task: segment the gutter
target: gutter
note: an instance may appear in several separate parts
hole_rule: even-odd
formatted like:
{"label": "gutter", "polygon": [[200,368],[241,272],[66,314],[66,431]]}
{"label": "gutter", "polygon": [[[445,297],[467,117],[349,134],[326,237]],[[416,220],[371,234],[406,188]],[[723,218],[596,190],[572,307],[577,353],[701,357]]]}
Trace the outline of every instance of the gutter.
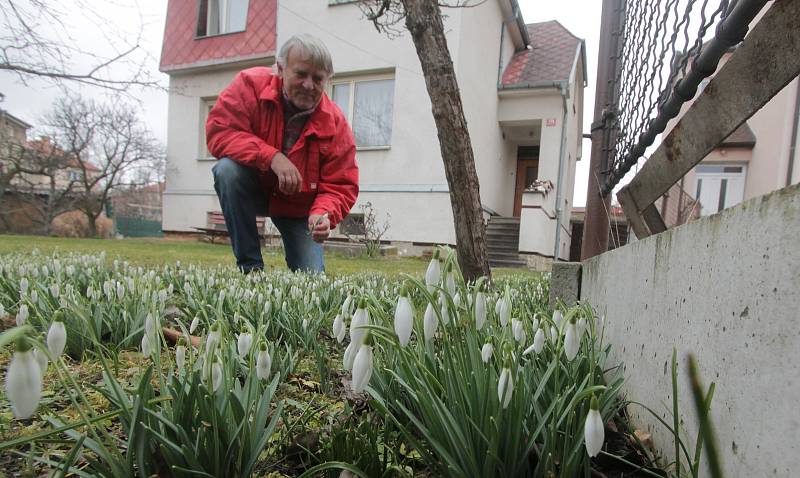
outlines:
{"label": "gutter", "polygon": [[800,81],[796,80],[797,85],[796,92],[796,99],[794,111],[792,132],[789,153],[787,173],[786,184],[787,187],[791,185],[794,163],[797,159],[797,155],[796,146],[798,142],[798,128],[800,121]]}
{"label": "gutter", "polygon": [[519,90],[540,89],[548,89],[550,88],[563,89],[567,87],[568,83],[567,81],[541,81],[543,82],[529,83],[525,83],[506,85],[498,84],[498,92]]}
{"label": "gutter", "polygon": [[562,83],[560,90],[563,108],[563,116],[561,128],[561,134],[558,173],[556,188],[556,207],[555,211],[556,217],[556,230],[554,250],[554,261],[560,261],[560,241],[562,222],[563,208],[562,210],[563,196],[562,185],[563,181],[566,150],[566,126],[568,114],[567,99],[569,94],[568,85]]}

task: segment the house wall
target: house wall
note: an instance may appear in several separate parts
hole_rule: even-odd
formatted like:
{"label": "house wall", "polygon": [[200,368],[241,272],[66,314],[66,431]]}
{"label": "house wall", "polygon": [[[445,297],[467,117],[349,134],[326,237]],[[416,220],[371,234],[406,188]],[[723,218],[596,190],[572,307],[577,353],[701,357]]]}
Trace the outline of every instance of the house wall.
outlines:
{"label": "house wall", "polygon": [[[653,409],[670,424],[672,391],[670,362],[674,347],[679,359],[680,417],[687,437],[697,437],[698,425],[688,377],[687,354],[695,354],[704,386],[717,383],[710,409],[720,457],[728,476],[746,477],[793,476],[800,467],[800,443],[786,437],[796,437],[800,426],[796,404],[800,399],[800,329],[796,328],[800,299],[800,248],[796,247],[800,231],[800,185],[795,185],[603,254],[583,263],[581,299],[588,301],[605,320],[604,337],[612,345],[609,366],[623,363],[626,396]],[[633,427],[651,433],[657,451],[668,463],[674,459],[673,435],[642,407],[629,406]]]}
{"label": "house wall", "polygon": [[[192,231],[194,227],[205,227],[207,210],[219,210],[219,204],[214,190],[211,169],[214,163],[213,159],[203,158],[204,154],[205,128],[204,129],[205,107],[204,98],[215,98],[234,77],[238,72],[239,68],[226,69],[195,73],[191,75],[171,75],[170,84],[167,153],[166,188],[163,194],[163,230],[168,231]],[[272,62],[266,59],[265,65]]]}

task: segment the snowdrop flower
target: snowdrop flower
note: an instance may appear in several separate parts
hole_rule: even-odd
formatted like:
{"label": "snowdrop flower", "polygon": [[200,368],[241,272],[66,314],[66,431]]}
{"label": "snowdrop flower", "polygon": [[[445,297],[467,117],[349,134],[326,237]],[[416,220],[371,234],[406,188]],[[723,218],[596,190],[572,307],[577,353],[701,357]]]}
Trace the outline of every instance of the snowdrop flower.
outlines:
{"label": "snowdrop flower", "polygon": [[449,324],[450,316],[449,318],[448,305],[447,300],[445,294],[441,294],[439,300],[441,315],[441,319],[443,324],[445,325]]}
{"label": "snowdrop flower", "polygon": [[116,288],[117,294],[118,299],[122,300],[124,296],[125,290],[124,286],[121,282],[117,282],[116,284]]}
{"label": "snowdrop flower", "polygon": [[144,357],[149,357],[151,354],[153,349],[149,334],[145,333],[143,336],[141,343],[141,351]]}
{"label": "snowdrop flower", "polygon": [[308,329],[309,321],[307,318],[304,318],[302,322],[302,327],[305,331],[306,330]]}
{"label": "snowdrop flower", "polygon": [[576,357],[580,347],[580,336],[578,335],[577,326],[573,318],[567,325],[564,340],[564,354],[568,361],[572,361]]}
{"label": "snowdrop flower", "polygon": [[563,316],[560,310],[556,309],[553,313],[552,320],[556,327],[560,330],[562,325],[563,320]]}
{"label": "snowdrop flower", "polygon": [[456,288],[455,280],[453,271],[451,270],[451,266],[448,266],[448,270],[445,281],[446,289],[451,297],[455,294]]}
{"label": "snowdrop flower", "polygon": [[435,286],[439,284],[441,280],[441,265],[439,259],[440,252],[438,248],[433,251],[433,256],[427,268],[425,276],[425,282],[427,286],[429,293],[433,291]]}
{"label": "snowdrop flower", "polygon": [[521,321],[517,319],[512,319],[512,330],[514,338],[518,342],[523,342],[526,338],[526,333],[523,325]]}
{"label": "snowdrop flower", "polygon": [[400,343],[401,347],[405,347],[409,343],[413,326],[413,309],[405,289],[404,288],[398,299],[394,317],[394,327]]}
{"label": "snowdrop flower", "polygon": [[16,325],[21,326],[25,324],[28,318],[29,314],[28,308],[26,304],[22,304],[20,307],[16,316]]}
{"label": "snowdrop flower", "polygon": [[206,353],[212,353],[221,340],[221,332],[219,323],[215,322],[212,326],[206,341]]}
{"label": "snowdrop flower", "polygon": [[370,345],[364,344],[359,349],[354,360],[352,374],[352,390],[357,393],[362,393],[368,384],[373,371],[373,357],[372,348]]}
{"label": "snowdrop flower", "polygon": [[553,344],[557,343],[559,335],[558,331],[555,326],[551,326],[550,331],[550,340]]}
{"label": "snowdrop flower", "polygon": [[453,302],[456,308],[460,307],[461,303],[461,296],[460,292],[461,291],[457,292],[453,298]]}
{"label": "snowdrop flower", "polygon": [[157,334],[157,322],[153,315],[148,313],[146,317],[145,326],[145,333],[154,338]]}
{"label": "snowdrop flower", "polygon": [[369,314],[366,308],[366,299],[361,299],[360,303],[353,316],[350,326],[350,332],[351,342],[355,343],[360,346],[367,332],[363,327],[369,325]]}
{"label": "snowdrop flower", "polygon": [[425,341],[429,341],[434,338],[438,325],[438,319],[432,303],[428,303],[424,316],[424,337]]}
{"label": "snowdrop flower", "polygon": [[[342,341],[344,336],[343,332],[345,328],[344,322],[341,314],[337,314],[333,322],[333,335],[337,340],[340,344]],[[339,338],[341,335],[342,339]]]}
{"label": "snowdrop flower", "polygon": [[0,305],[0,319],[2,319],[6,314],[6,312],[4,307],[1,302]]}
{"label": "snowdrop flower", "polygon": [[511,301],[509,291],[507,287],[505,293],[503,297],[499,299],[495,306],[495,311],[499,316],[501,325],[504,327],[508,324],[511,314]]}
{"label": "snowdrop flower", "polygon": [[48,367],[48,359],[47,355],[43,350],[37,349],[33,349],[33,354],[40,369],[42,376],[45,374]]}
{"label": "snowdrop flower", "polygon": [[491,343],[487,341],[483,346],[481,350],[481,356],[482,360],[484,363],[488,363],[493,353],[493,347]]}
{"label": "snowdrop flower", "polygon": [[36,289],[32,290],[30,295],[30,299],[33,304],[37,304],[39,302],[38,293]]}
{"label": "snowdrop flower", "polygon": [[237,342],[237,348],[240,359],[246,359],[249,353],[252,343],[252,336],[249,332],[245,332],[238,335]]}
{"label": "snowdrop flower", "polygon": [[532,323],[532,330],[537,330],[539,326],[540,322],[537,316],[535,315],[534,314],[534,319]]}
{"label": "snowdrop flower", "polygon": [[22,419],[29,418],[35,411],[41,398],[42,380],[42,372],[34,354],[34,350],[25,341],[19,341],[6,375],[6,394],[11,404],[13,413],[16,418]]}
{"label": "snowdrop flower", "polygon": [[23,277],[20,281],[20,296],[22,297],[26,295],[29,285],[29,283],[28,279]]}
{"label": "snowdrop flower", "polygon": [[532,346],[534,353],[539,354],[543,349],[545,341],[545,336],[544,332],[542,328],[538,328],[536,333],[534,337],[534,341]]}
{"label": "snowdrop flower", "polygon": [[483,326],[485,324],[487,312],[486,303],[486,299],[484,293],[480,291],[478,291],[475,298],[475,313],[476,327],[479,331]]}
{"label": "snowdrop flower", "polygon": [[581,317],[578,321],[577,323],[577,327],[578,333],[579,338],[583,336],[583,335],[588,329],[588,325],[587,320],[585,317]]}
{"label": "snowdrop flower", "polygon": [[593,396],[590,403],[590,409],[587,415],[584,427],[584,437],[586,450],[590,457],[594,457],[598,455],[602,447],[604,440],[604,426],[602,418],[599,412],[599,407],[597,399]]}
{"label": "snowdrop flower", "polygon": [[176,363],[178,370],[183,370],[185,365],[186,355],[186,341],[182,336],[178,341],[176,349]]}
{"label": "snowdrop flower", "polygon": [[212,389],[215,393],[219,389],[222,383],[223,379],[223,373],[219,359],[215,354],[212,364],[211,371]]}
{"label": "snowdrop flower", "polygon": [[346,371],[351,371],[353,367],[354,361],[359,347],[360,346],[351,341],[345,350],[343,357],[343,365]]}
{"label": "snowdrop flower", "polygon": [[261,380],[266,380],[269,378],[271,366],[271,358],[268,351],[265,343],[261,342],[259,345],[259,350],[257,355],[256,364],[256,371],[257,377]]}
{"label": "snowdrop flower", "polygon": [[50,293],[54,298],[58,298],[59,296],[59,285],[56,283],[54,283],[50,285]]}
{"label": "snowdrop flower", "polygon": [[47,338],[47,343],[48,349],[53,358],[56,359],[63,353],[66,343],[66,333],[65,326],[61,318],[60,314],[57,313],[48,331]]}
{"label": "snowdrop flower", "polygon": [[514,387],[513,380],[510,369],[508,367],[504,367],[501,372],[498,383],[498,397],[503,409],[507,408],[512,396]]}
{"label": "snowdrop flower", "polygon": [[193,334],[197,328],[199,324],[199,316],[195,316],[191,323],[190,322],[189,333]]}

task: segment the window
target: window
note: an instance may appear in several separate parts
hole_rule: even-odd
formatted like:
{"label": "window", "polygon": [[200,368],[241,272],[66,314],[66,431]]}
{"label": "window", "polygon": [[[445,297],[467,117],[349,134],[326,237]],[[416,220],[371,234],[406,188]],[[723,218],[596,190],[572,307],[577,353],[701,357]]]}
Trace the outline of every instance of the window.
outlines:
{"label": "window", "polygon": [[384,148],[390,146],[391,142],[393,109],[394,78],[379,79],[339,81],[335,80],[332,89],[332,97],[349,121],[353,130],[357,148]]}
{"label": "window", "polygon": [[69,171],[68,172],[68,180],[71,181],[81,181],[82,177],[81,171],[77,171],[71,170]]}
{"label": "window", "polygon": [[200,98],[200,110],[199,143],[198,156],[200,160],[214,159],[207,148],[205,124],[209,114],[216,101],[216,97],[210,98]]}
{"label": "window", "polygon": [[248,7],[248,0],[199,0],[199,6],[197,30],[197,37],[203,37],[235,32],[244,31],[246,27]]}
{"label": "window", "polygon": [[695,168],[696,177],[695,190],[695,197],[700,201],[701,209],[701,215],[710,215],[737,204],[743,200],[746,171],[744,166],[738,165],[700,165]]}

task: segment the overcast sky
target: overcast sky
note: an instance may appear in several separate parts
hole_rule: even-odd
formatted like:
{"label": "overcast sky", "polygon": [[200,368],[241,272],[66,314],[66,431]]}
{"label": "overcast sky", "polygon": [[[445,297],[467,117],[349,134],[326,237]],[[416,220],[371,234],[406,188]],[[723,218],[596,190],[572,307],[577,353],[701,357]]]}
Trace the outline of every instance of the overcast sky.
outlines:
{"label": "overcast sky", "polygon": [[[98,18],[87,18],[78,14],[77,9],[68,7],[72,3],[84,0],[69,0],[60,3],[64,9],[64,25],[76,25],[68,31],[69,38],[85,50],[96,51],[102,55],[111,55],[113,50],[107,39],[97,34],[98,30],[108,29],[108,25],[128,38],[134,38],[141,25],[145,31],[140,44],[149,57],[148,64],[152,77],[158,79],[166,86],[167,76],[158,72],[158,60],[160,56],[166,11],[166,1],[152,0],[103,2],[102,11],[96,11]],[[528,23],[557,20],[575,35],[586,40],[589,83],[586,90],[584,108],[584,132],[588,132],[594,106],[594,94],[601,2],[596,0],[560,0],[556,2],[546,2],[539,0],[519,0],[524,19]],[[40,125],[42,117],[61,93],[60,89],[48,82],[30,79],[25,86],[17,76],[6,72],[0,72],[0,93],[5,94],[5,100],[0,107],[34,125]],[[166,144],[167,118],[167,94],[160,91],[146,90],[131,92],[140,102],[141,113],[148,126],[159,140]],[[578,164],[573,205],[578,206],[585,205],[590,145],[586,139],[583,147],[584,157]],[[103,91],[84,88],[80,90],[85,96],[103,97]],[[75,57],[74,62],[79,66],[83,60]],[[95,6],[99,3],[85,3]]]}

